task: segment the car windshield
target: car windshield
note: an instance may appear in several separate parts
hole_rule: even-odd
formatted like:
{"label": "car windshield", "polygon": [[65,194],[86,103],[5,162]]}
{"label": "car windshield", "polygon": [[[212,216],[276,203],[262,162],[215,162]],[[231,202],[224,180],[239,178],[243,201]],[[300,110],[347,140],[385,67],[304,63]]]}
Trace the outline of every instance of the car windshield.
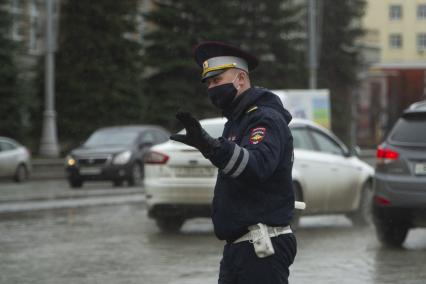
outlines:
{"label": "car windshield", "polygon": [[[209,135],[215,138],[221,137],[223,132],[224,126],[224,124],[203,124],[201,121],[201,124],[202,126]],[[179,131],[179,134],[184,134],[186,133],[185,129],[181,129],[183,130]]]}
{"label": "car windshield", "polygon": [[420,144],[426,144],[426,116],[417,116],[411,117],[401,118],[397,123],[390,137],[390,140],[401,143]]}
{"label": "car windshield", "polygon": [[133,143],[136,139],[139,133],[135,131],[125,130],[100,130],[102,131],[97,131],[89,137],[84,146],[90,147],[102,145],[102,146],[109,145],[129,145]]}

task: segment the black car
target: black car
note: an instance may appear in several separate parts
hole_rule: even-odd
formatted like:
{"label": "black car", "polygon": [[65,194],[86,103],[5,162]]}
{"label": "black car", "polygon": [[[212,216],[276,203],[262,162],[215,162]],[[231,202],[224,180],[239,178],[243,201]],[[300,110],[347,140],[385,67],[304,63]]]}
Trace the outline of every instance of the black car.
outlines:
{"label": "black car", "polygon": [[119,126],[102,128],[95,131],[82,146],[75,149],[66,157],[66,173],[70,186],[74,188],[78,188],[82,186],[85,181],[94,180],[111,180],[115,186],[121,186],[125,180],[130,185],[137,185],[141,183],[144,175],[144,155],[151,146],[168,140],[170,133],[164,129],[158,126],[142,125],[133,125],[129,126]]}
{"label": "black car", "polygon": [[373,218],[378,238],[386,246],[400,246],[404,241],[409,230],[416,227],[426,227],[426,100],[414,104],[403,113],[383,143],[377,149],[377,161],[374,185],[374,193]]}

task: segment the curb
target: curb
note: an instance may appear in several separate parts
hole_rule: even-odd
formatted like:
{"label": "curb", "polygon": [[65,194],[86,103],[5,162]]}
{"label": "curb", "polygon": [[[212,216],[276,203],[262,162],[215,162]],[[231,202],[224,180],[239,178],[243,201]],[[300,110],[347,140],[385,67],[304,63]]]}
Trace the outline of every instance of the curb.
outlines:
{"label": "curb", "polygon": [[32,166],[31,179],[65,179],[64,159],[60,158],[51,159],[41,158],[37,158],[32,160]]}
{"label": "curb", "polygon": [[143,203],[145,200],[145,195],[140,194],[138,195],[108,196],[100,197],[92,197],[81,199],[61,199],[57,200],[37,201],[33,201],[13,202],[5,204],[0,204],[0,214],[34,211],[60,209],[75,208],[95,206],[104,205],[118,205],[126,203]]}

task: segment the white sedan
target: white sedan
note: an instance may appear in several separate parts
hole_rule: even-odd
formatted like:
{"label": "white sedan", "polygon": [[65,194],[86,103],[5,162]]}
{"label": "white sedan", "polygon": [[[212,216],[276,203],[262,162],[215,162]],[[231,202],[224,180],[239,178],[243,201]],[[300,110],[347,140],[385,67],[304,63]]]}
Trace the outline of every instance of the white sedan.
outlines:
{"label": "white sedan", "polygon": [[[328,130],[308,120],[293,119],[290,126],[294,141],[294,151],[295,157],[293,171],[293,188],[297,200],[306,202],[306,209],[298,212],[292,225],[297,225],[299,215],[332,214],[345,214],[357,225],[369,223],[372,179],[374,172],[373,168],[362,161],[355,155],[349,152],[345,145]],[[145,160],[145,186],[149,216],[155,219],[159,228],[164,231],[178,231],[186,219],[201,217],[210,217],[210,207],[217,173],[217,169],[194,148],[172,140],[152,147]],[[222,118],[200,120],[203,128],[213,137],[221,136],[226,119]]]}
{"label": "white sedan", "polygon": [[22,182],[28,179],[31,169],[31,155],[29,150],[24,146],[20,144],[16,141],[10,138],[0,136],[0,178],[8,177],[7,178],[13,177],[16,182]]}

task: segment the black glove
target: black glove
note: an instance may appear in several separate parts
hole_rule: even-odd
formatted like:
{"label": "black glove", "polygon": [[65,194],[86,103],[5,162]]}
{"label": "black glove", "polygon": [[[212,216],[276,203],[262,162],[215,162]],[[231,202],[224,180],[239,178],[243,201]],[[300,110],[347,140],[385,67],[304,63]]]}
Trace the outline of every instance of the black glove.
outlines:
{"label": "black glove", "polygon": [[184,126],[186,130],[186,134],[175,134],[170,136],[170,139],[183,143],[196,148],[202,153],[204,157],[209,158],[213,155],[216,148],[220,147],[220,143],[218,139],[212,138],[201,126],[198,120],[195,119],[190,113],[186,112],[177,112],[176,117]]}

